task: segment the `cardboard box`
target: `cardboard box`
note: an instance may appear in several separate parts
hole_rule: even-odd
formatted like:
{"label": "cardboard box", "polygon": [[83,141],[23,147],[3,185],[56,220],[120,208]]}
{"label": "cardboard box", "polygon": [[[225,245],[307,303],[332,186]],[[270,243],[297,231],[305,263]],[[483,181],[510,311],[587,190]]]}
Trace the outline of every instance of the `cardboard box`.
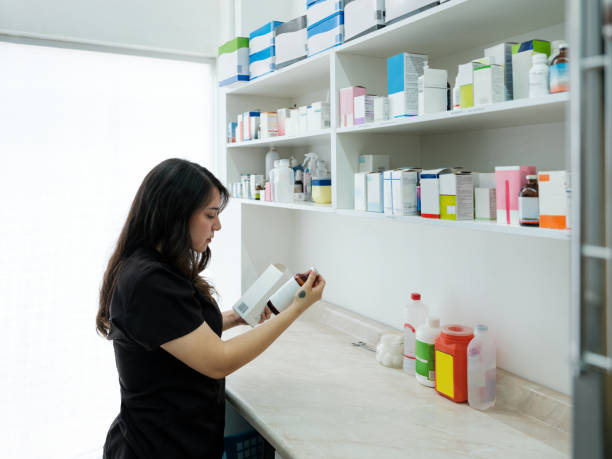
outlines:
{"label": "cardboard box", "polygon": [[255,327],[259,322],[267,302],[271,295],[286,281],[289,276],[287,269],[282,265],[278,264],[274,264],[269,266],[251,286],[246,291],[238,301],[233,306],[234,311],[252,327]]}
{"label": "cardboard box", "polygon": [[284,23],[277,21],[270,21],[249,34],[249,55],[255,54],[271,47],[275,46],[274,33],[276,28]]}
{"label": "cardboard box", "polygon": [[354,174],[354,206],[355,210],[363,211],[367,211],[367,178],[368,172],[362,172]]}
{"label": "cardboard box", "polygon": [[308,131],[312,131],[324,129],[331,127],[330,112],[330,106],[329,102],[314,102],[309,106],[308,113]]}
{"label": "cardboard box", "polygon": [[218,48],[218,58],[217,62],[219,87],[232,87],[249,81],[249,38],[245,37],[238,37],[225,43]]}
{"label": "cardboard box", "polygon": [[394,118],[406,116],[416,116],[418,113],[418,77],[422,75],[424,67],[428,61],[428,56],[419,54],[400,53],[387,59],[387,68],[388,90],[390,117]]}
{"label": "cardboard box", "polygon": [[484,188],[478,187],[474,189],[475,211],[475,220],[485,220],[487,221],[496,220],[496,188]]}
{"label": "cardboard box", "polygon": [[242,117],[243,127],[243,141],[255,140],[259,138],[260,124],[260,112],[244,112]]}
{"label": "cardboard box", "polygon": [[474,196],[472,174],[466,171],[449,171],[440,173],[439,177],[440,183],[439,187],[440,197],[440,218],[447,220],[474,220]]}
{"label": "cardboard box", "polygon": [[298,131],[300,135],[305,134],[308,130],[308,116],[309,106],[300,106],[298,109]]}
{"label": "cardboard box", "polygon": [[383,174],[380,172],[371,172],[367,174],[367,211],[382,213],[384,209]]}
{"label": "cardboard box", "polygon": [[361,86],[344,88],[340,89],[340,127],[350,127],[354,126],[354,115],[355,111],[354,104],[354,99],[358,96],[366,94],[366,88]]}
{"label": "cardboard box", "polygon": [[307,23],[306,14],[279,25],[275,30],[274,44],[276,49],[276,69],[282,68],[304,59],[307,57]]}
{"label": "cardboard box", "polygon": [[418,171],[414,169],[399,169],[395,170],[383,171],[384,193],[384,215],[399,216],[417,215],[417,191]]}
{"label": "cardboard box", "polygon": [[299,109],[288,109],[288,115],[285,120],[285,130],[287,136],[295,136],[299,135]]}
{"label": "cardboard box", "polygon": [[249,66],[250,80],[253,80],[274,71],[275,69],[275,47],[270,47],[249,56]]}
{"label": "cardboard box", "polygon": [[494,57],[489,57],[474,61],[475,64],[473,74],[474,106],[481,106],[505,101],[504,74],[504,67],[496,64]]}
{"label": "cardboard box", "polygon": [[237,142],[243,142],[244,140],[244,124],[243,115],[242,113],[237,115],[237,133],[236,131],[237,137]]}
{"label": "cardboard box", "polygon": [[541,172],[538,174],[540,221],[540,228],[566,229],[570,229],[570,176],[568,171],[550,171],[548,172]]}
{"label": "cardboard box", "polygon": [[262,112],[260,115],[260,130],[262,139],[278,136],[278,117],[277,112]]}
{"label": "cardboard box", "polygon": [[235,122],[229,122],[227,127],[226,142],[227,143],[235,143],[236,141],[236,137],[237,123]]}
{"label": "cardboard box", "polygon": [[389,155],[371,155],[368,154],[364,155],[360,155],[359,160],[359,172],[382,172],[386,170],[390,169],[390,162]]}
{"label": "cardboard box", "polygon": [[513,100],[513,81],[512,58],[512,48],[517,43],[506,42],[485,49],[484,54],[485,57],[493,57],[495,60],[495,64],[502,65],[504,72],[504,100]]}
{"label": "cardboard box", "polygon": [[519,225],[519,194],[522,187],[526,182],[526,175],[535,175],[536,171],[535,166],[506,166],[504,167],[495,167],[496,181],[496,215],[498,224]]}
{"label": "cardboard box", "polygon": [[306,5],[307,27],[309,29],[334,16],[343,11],[344,7],[344,0],[306,0]]}
{"label": "cardboard box", "polygon": [[540,53],[550,56],[550,42],[543,40],[530,40],[519,44],[514,45],[512,49],[513,54],[512,59],[513,85],[513,99],[529,98],[529,72],[532,66],[533,54]]}
{"label": "cardboard box", "polygon": [[441,1],[433,0],[386,0],[385,4],[386,8],[386,23],[387,25],[435,6],[439,4]]}
{"label": "cardboard box", "polygon": [[385,0],[345,0],[344,12],[345,22],[345,41],[359,37],[385,26]]}
{"label": "cardboard box", "polygon": [[459,65],[459,69],[457,77],[457,81],[459,88],[459,104],[461,109],[466,109],[474,106],[473,76],[473,72],[475,65],[472,61],[470,63]]}
{"label": "cardboard box", "polygon": [[283,136],[287,135],[286,129],[287,121],[290,115],[289,110],[291,109],[283,108],[277,110],[278,132],[278,136]]}
{"label": "cardboard box", "polygon": [[389,106],[388,97],[384,96],[376,96],[374,99],[374,122],[385,121],[389,119]]}
{"label": "cardboard box", "polygon": [[437,113],[446,111],[448,106],[448,98],[447,81],[448,75],[446,70],[424,68],[423,72],[423,76],[418,79],[418,114],[421,115],[429,113]]}
{"label": "cardboard box", "polygon": [[443,169],[423,170],[420,177],[421,216],[425,218],[429,218],[440,219],[440,174],[451,172],[447,169],[441,168]]}
{"label": "cardboard box", "polygon": [[307,40],[308,56],[312,56],[318,54],[343,43],[344,39],[344,19],[343,12],[341,11],[314,25],[307,28]]}
{"label": "cardboard box", "polygon": [[376,96],[368,95],[361,95],[354,98],[354,124],[359,125],[374,122],[374,101]]}

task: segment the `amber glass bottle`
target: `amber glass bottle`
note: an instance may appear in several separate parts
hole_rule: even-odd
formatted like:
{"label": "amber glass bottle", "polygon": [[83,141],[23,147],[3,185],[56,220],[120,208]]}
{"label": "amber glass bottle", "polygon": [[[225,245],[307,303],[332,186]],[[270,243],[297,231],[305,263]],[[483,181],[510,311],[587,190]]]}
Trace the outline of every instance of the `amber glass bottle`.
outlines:
{"label": "amber glass bottle", "polygon": [[527,175],[527,183],[522,188],[519,195],[519,224],[522,226],[539,226],[539,195],[537,179],[537,175]]}

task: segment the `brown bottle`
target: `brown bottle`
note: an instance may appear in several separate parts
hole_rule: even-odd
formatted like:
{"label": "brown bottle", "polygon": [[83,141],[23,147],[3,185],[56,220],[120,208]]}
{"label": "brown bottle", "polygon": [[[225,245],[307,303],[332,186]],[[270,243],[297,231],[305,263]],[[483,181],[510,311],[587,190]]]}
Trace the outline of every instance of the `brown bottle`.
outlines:
{"label": "brown bottle", "polygon": [[519,224],[522,226],[530,226],[535,227],[539,226],[539,193],[537,179],[537,175],[526,175],[527,183],[522,188],[519,195]]}
{"label": "brown bottle", "polygon": [[551,62],[549,72],[550,93],[554,93],[567,92],[569,89],[569,67],[568,48],[567,44],[561,44],[559,48],[559,53]]}

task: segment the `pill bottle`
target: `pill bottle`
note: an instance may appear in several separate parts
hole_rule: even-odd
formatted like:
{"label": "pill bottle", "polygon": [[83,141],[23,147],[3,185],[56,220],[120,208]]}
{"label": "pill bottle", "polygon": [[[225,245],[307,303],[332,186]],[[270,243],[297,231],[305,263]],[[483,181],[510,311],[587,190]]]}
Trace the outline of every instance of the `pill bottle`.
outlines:
{"label": "pill bottle", "polygon": [[435,387],[435,341],[439,336],[441,331],[439,318],[435,317],[429,316],[425,324],[418,327],[416,333],[416,378],[419,383],[429,387]]}
{"label": "pill bottle", "polygon": [[444,326],[439,336],[435,341],[435,387],[437,392],[441,395],[457,403],[466,402],[468,397],[467,382],[467,348],[473,336],[473,328],[455,324]]}
{"label": "pill bottle", "polygon": [[527,175],[526,177],[527,181],[521,189],[519,196],[519,224],[522,226],[531,226],[535,227],[539,226],[539,192],[538,188],[537,175]]}

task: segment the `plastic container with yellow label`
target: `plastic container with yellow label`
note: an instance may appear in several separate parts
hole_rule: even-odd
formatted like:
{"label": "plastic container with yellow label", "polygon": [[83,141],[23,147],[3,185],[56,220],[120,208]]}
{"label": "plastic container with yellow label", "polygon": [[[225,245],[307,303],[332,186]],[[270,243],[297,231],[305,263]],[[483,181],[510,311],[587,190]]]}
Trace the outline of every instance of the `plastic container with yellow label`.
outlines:
{"label": "plastic container with yellow label", "polygon": [[450,325],[443,327],[441,334],[435,341],[435,387],[437,392],[441,395],[451,400],[459,403],[467,401],[468,397],[467,372],[467,350],[469,343],[474,336],[472,327],[459,325]]}
{"label": "plastic container with yellow label", "polygon": [[319,178],[312,178],[312,198],[314,202],[321,204],[327,204],[331,203],[331,178],[325,178],[321,179]]}

